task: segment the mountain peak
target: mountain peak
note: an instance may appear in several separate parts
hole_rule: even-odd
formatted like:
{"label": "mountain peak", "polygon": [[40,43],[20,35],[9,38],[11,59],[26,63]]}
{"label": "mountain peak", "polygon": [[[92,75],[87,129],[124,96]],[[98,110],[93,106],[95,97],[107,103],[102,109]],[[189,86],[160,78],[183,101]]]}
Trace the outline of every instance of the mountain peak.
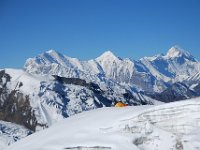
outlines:
{"label": "mountain peak", "polygon": [[190,57],[191,55],[191,54],[183,49],[177,45],[176,45],[172,47],[171,47],[167,53],[166,56],[169,58],[173,58],[183,56]]}
{"label": "mountain peak", "polygon": [[57,53],[55,50],[51,49],[47,51],[45,52],[47,53]]}
{"label": "mountain peak", "polygon": [[57,55],[62,55],[60,53],[55,50],[51,49],[45,52],[44,53],[44,54],[48,54],[52,56]]}
{"label": "mountain peak", "polygon": [[115,59],[113,60],[118,59],[120,59],[118,57],[114,55],[111,51],[105,51],[102,55],[97,58],[97,60],[102,60],[111,59]]}
{"label": "mountain peak", "polygon": [[51,49],[41,54],[42,55],[46,57],[51,57],[57,59],[57,58],[64,57],[64,55],[55,50]]}
{"label": "mountain peak", "polygon": [[168,50],[168,51],[165,57],[170,58],[180,58],[181,57],[194,62],[198,61],[194,58],[195,57],[191,55],[191,54],[180,47],[176,45],[172,47]]}
{"label": "mountain peak", "polygon": [[180,56],[186,52],[183,50],[183,49],[176,45],[176,46],[171,47],[168,51],[166,55],[167,57],[172,58]]}
{"label": "mountain peak", "polygon": [[[51,49],[51,50],[46,51],[40,54],[33,58],[32,57],[32,62],[33,60],[35,61],[39,64],[46,64],[44,65],[49,64],[55,63],[60,64],[65,64],[66,59],[65,59],[64,55],[63,55],[55,50]],[[28,60],[26,63],[27,66],[28,62]]]}
{"label": "mountain peak", "polygon": [[108,50],[109,51],[105,51],[101,56],[107,56],[116,57],[113,53],[112,51]]}

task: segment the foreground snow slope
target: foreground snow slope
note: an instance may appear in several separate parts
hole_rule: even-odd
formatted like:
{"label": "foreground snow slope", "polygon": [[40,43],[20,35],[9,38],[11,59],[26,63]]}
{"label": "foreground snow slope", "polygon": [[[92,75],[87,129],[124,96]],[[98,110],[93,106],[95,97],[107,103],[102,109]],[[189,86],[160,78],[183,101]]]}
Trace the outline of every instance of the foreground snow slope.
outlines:
{"label": "foreground snow slope", "polygon": [[103,108],[79,114],[66,119],[58,123],[47,129],[34,134],[8,147],[6,150],[62,150],[66,149],[75,150],[142,150],[195,150],[200,149],[200,98],[192,99],[191,100],[159,105],[160,106],[135,106],[120,108]]}

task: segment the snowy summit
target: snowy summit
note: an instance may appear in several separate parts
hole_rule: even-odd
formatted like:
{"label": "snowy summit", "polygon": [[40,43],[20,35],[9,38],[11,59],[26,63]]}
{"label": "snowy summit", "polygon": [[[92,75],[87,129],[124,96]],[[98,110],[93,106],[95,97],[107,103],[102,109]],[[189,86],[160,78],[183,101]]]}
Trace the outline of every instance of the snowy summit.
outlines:
{"label": "snowy summit", "polygon": [[105,52],[100,56],[95,59],[99,61],[112,60],[118,60],[119,59],[115,54],[114,55],[112,51],[107,51]]}
{"label": "snowy summit", "polygon": [[191,56],[193,60],[193,56],[188,52],[183,49],[179,46],[176,45],[176,46],[171,47],[167,53],[166,56],[169,58],[182,57],[191,58]]}

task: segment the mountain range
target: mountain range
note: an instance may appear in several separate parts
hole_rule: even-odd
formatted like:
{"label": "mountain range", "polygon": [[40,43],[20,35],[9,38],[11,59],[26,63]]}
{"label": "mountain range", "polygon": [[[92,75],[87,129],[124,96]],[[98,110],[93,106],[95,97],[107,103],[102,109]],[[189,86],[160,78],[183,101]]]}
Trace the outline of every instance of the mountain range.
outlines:
{"label": "mountain range", "polygon": [[[171,88],[173,84],[175,84],[179,82],[185,84],[187,88],[193,90],[200,79],[200,62],[193,56],[188,52],[177,46],[171,47],[165,55],[162,54],[151,57],[145,57],[140,59],[136,61],[128,58],[123,59],[114,55],[111,51],[107,51],[100,56],[94,59],[87,61],[81,61],[75,58],[71,58],[67,56],[61,54],[53,50],[48,51],[33,58],[27,60],[24,66],[25,71],[32,74],[48,75],[51,74],[57,75],[63,77],[72,78],[80,78],[85,80],[88,82],[94,82],[104,89],[111,88],[113,89],[117,86],[123,87],[128,90],[133,91],[142,92],[146,94],[150,94],[161,93],[169,88]],[[167,99],[166,99],[166,101],[172,101]]]}
{"label": "mountain range", "polygon": [[[100,56],[94,59],[86,61],[81,61],[76,58],[72,58],[61,54],[54,50],[50,50],[32,58],[27,59],[23,69],[10,69],[6,68],[0,70],[0,120],[2,120],[2,126],[6,126],[10,122],[18,125],[17,129],[23,132],[23,136],[11,136],[7,133],[0,137],[4,139],[4,144],[0,144],[2,148],[11,143],[25,136],[48,127],[55,123],[80,112],[103,107],[109,107],[114,106],[116,102],[121,101],[129,105],[153,105],[187,99],[200,96],[200,62],[188,52],[177,46],[172,46],[165,55],[162,54],[151,57],[144,57],[137,61],[127,58],[121,58],[114,55],[111,51],[107,51]],[[0,128],[2,132],[6,128]]]}

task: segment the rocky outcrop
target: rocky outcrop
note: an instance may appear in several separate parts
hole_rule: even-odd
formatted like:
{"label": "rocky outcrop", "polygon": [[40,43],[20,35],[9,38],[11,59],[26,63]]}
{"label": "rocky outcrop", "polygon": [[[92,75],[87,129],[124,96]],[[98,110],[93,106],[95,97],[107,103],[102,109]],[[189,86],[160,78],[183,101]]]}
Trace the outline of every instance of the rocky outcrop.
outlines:
{"label": "rocky outcrop", "polygon": [[183,83],[178,82],[174,84],[173,85],[162,92],[160,93],[156,93],[152,95],[151,96],[151,97],[160,101],[167,102],[171,102],[176,101],[183,100],[199,96],[198,92],[195,91],[190,89],[187,85]]}
{"label": "rocky outcrop", "polygon": [[38,125],[34,113],[34,111],[32,111],[32,107],[30,105],[28,96],[24,96],[23,94],[14,90],[9,93],[3,92],[0,93],[1,97],[3,97],[5,98],[4,102],[1,102],[0,109],[0,120],[16,123],[24,126],[33,131],[35,131],[36,126]]}
{"label": "rocky outcrop", "polygon": [[[6,87],[11,78],[9,74],[5,73],[5,70],[1,70],[3,71],[0,71],[0,86],[1,84],[0,92],[0,120],[6,121],[14,123],[25,126],[27,128],[35,132],[36,126],[45,126],[40,124],[39,123],[38,125],[37,120],[31,106],[30,105],[30,101],[29,96],[22,93],[14,89],[15,90],[11,90]],[[19,86],[22,86],[22,83],[19,83]]]}
{"label": "rocky outcrop", "polygon": [[84,80],[77,78],[69,78],[61,77],[56,75],[52,75],[55,79],[57,81],[64,84],[72,84],[76,85],[85,86],[86,87],[88,85],[85,80]]}

